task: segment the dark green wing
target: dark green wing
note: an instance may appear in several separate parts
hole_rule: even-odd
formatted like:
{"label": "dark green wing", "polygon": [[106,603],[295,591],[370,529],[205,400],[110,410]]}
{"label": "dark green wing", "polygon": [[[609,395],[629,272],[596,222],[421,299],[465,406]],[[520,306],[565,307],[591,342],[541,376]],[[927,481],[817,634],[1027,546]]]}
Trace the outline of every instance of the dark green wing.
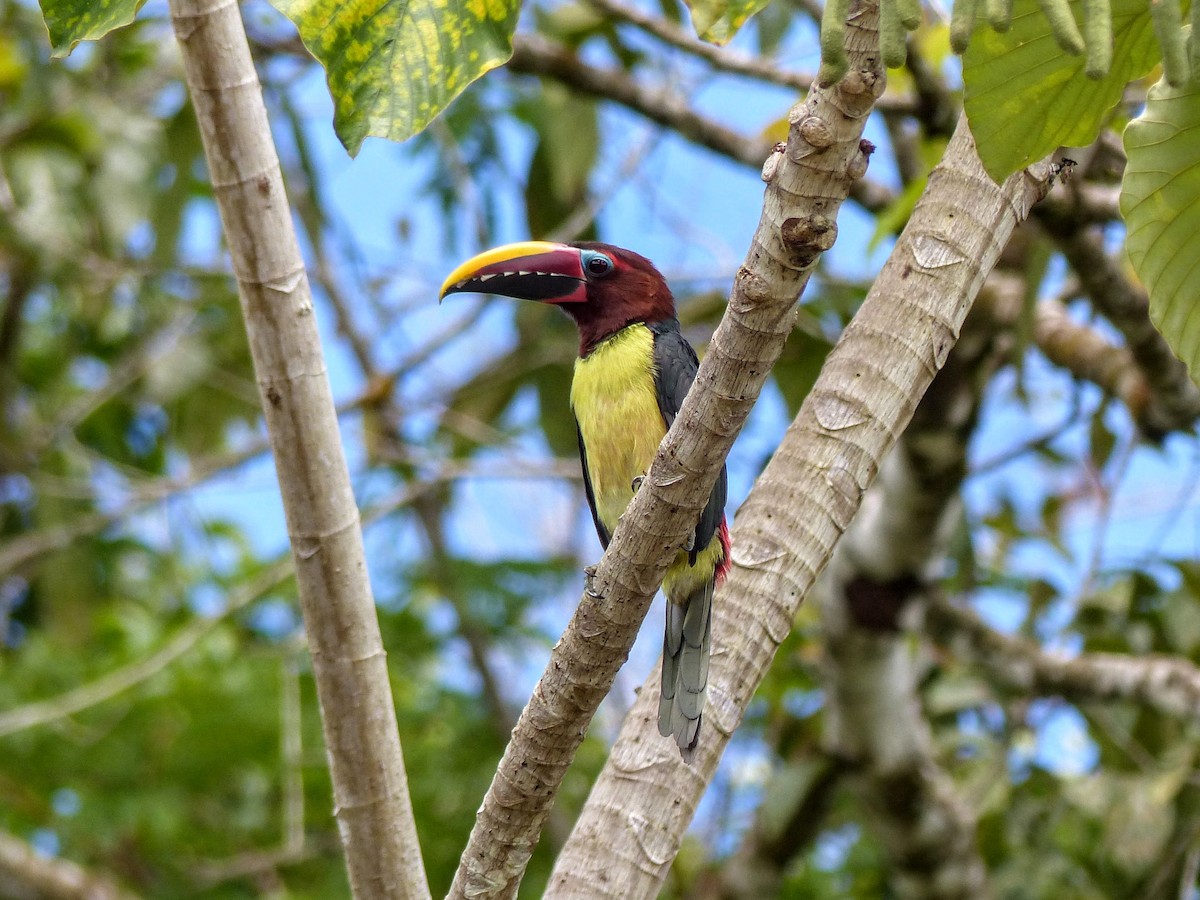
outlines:
{"label": "dark green wing", "polygon": [[[670,428],[696,375],[699,363],[696,353],[681,333],[678,320],[673,318],[649,325],[654,335],[654,359],[656,370],[655,382],[658,405],[666,425]],[[698,522],[690,561],[694,564],[696,554],[710,543],[723,517],[727,491],[727,468],[723,467]]]}

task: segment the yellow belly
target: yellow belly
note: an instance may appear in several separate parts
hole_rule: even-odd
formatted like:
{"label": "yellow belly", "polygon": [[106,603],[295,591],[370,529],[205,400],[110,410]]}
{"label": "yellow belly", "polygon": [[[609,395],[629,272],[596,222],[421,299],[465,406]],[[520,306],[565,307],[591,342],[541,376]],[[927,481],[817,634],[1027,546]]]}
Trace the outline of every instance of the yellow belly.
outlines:
{"label": "yellow belly", "polygon": [[601,344],[588,357],[576,360],[571,390],[571,403],[582,435],[598,516],[611,534],[633,495],[632,484],[634,478],[645,474],[666,431],[658,404],[654,385],[653,334],[644,324],[629,326]]}
{"label": "yellow belly", "polygon": [[[582,435],[598,516],[610,534],[633,497],[632,483],[635,477],[645,474],[666,431],[654,386],[653,333],[644,325],[630,325],[600,345],[587,357],[576,361],[570,399]],[[665,574],[664,591],[668,598],[680,603],[712,578],[714,569],[723,554],[719,541],[714,539],[698,556],[695,566],[689,565],[687,552],[681,552]]]}

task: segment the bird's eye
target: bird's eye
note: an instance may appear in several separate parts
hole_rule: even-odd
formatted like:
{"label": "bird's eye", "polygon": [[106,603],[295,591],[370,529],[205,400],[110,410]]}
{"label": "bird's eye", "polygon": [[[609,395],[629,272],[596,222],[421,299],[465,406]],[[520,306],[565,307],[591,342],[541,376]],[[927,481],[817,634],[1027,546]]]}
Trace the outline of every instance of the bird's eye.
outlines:
{"label": "bird's eye", "polygon": [[613,261],[604,255],[597,253],[590,253],[585,256],[584,264],[587,271],[590,275],[600,277],[609,274],[613,267]]}

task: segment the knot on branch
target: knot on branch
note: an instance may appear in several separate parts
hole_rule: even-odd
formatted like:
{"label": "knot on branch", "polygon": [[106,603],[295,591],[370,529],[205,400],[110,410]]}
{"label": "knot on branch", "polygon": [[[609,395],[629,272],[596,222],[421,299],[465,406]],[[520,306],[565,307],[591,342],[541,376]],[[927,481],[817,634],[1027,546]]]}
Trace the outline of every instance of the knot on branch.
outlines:
{"label": "knot on branch", "polygon": [[832,145],[834,138],[831,130],[826,122],[817,116],[808,116],[799,123],[798,129],[801,137],[812,146],[820,151]]}
{"label": "knot on branch", "polygon": [[735,289],[732,296],[730,306],[736,310],[747,310],[770,304],[774,298],[769,284],[765,279],[744,265],[739,268],[735,278]]}
{"label": "knot on branch", "polygon": [[785,220],[781,227],[780,234],[781,240],[793,263],[798,269],[805,269],[813,265],[819,255],[833,246],[837,236],[837,226],[834,220],[821,215],[799,217],[792,217]]}
{"label": "knot on branch", "polygon": [[809,156],[826,150],[834,144],[835,138],[832,130],[827,122],[819,116],[814,114],[806,104],[799,104],[789,112],[788,119],[790,128],[787,146],[787,157],[794,162],[799,162]]}
{"label": "knot on branch", "polygon": [[861,99],[869,104],[882,95],[886,87],[886,81],[878,72],[861,69],[852,69],[837,85],[837,90],[847,97],[857,100]]}
{"label": "knot on branch", "polygon": [[865,139],[861,139],[857,150],[850,160],[847,166],[847,175],[853,182],[865,176],[869,163],[869,159],[876,149],[875,144]]}
{"label": "knot on branch", "polygon": [[779,142],[774,145],[771,152],[765,161],[761,173],[761,178],[764,183],[771,183],[779,171],[787,146],[785,142]]}

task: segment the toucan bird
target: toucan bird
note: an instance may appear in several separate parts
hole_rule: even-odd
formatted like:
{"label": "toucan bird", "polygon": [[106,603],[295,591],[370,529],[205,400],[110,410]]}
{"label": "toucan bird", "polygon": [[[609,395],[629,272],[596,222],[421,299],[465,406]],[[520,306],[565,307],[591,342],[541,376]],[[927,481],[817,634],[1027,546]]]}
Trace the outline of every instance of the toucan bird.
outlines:
{"label": "toucan bird", "polygon": [[[607,549],[610,537],[681,406],[698,368],[697,354],[682,335],[671,290],[651,262],[634,252],[597,242],[560,243],[533,241],[507,245],[482,253],[453,270],[441,288],[441,296],[461,292],[487,293],[554,304],[575,320],[581,342],[571,387],[571,404],[576,420],[586,494],[600,542]],[[713,592],[729,568],[729,534],[724,512],[727,481],[724,466],[689,541],[669,567],[662,584],[667,603],[658,727],[663,736],[673,736],[685,761],[691,762],[697,745],[708,677]]]}

